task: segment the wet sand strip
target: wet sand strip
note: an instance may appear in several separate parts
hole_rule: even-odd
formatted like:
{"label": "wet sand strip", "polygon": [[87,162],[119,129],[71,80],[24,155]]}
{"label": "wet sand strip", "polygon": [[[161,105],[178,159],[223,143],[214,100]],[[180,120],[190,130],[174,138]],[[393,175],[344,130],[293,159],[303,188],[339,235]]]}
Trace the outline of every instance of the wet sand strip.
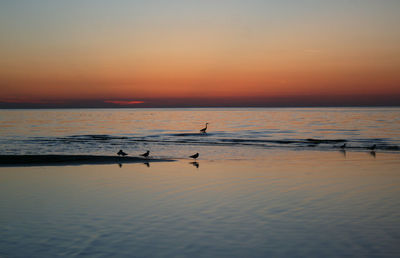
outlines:
{"label": "wet sand strip", "polygon": [[98,155],[0,155],[0,166],[4,167],[9,166],[46,166],[69,165],[78,165],[101,164],[112,164],[135,163],[165,162],[170,162],[175,160],[169,159],[157,159],[151,158],[129,157],[108,156]]}

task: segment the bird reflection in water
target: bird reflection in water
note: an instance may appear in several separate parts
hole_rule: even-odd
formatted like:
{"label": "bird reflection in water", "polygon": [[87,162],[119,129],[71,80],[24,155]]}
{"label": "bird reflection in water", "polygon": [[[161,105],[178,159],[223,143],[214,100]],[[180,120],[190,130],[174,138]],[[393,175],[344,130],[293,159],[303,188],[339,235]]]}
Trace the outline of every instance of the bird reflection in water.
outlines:
{"label": "bird reflection in water", "polygon": [[347,155],[346,150],[343,149],[338,151],[341,153],[342,153],[343,157],[346,158],[346,153]]}
{"label": "bird reflection in water", "polygon": [[142,163],[148,167],[150,167],[150,163],[148,162],[146,162]]}
{"label": "bird reflection in water", "polygon": [[191,164],[197,168],[199,168],[199,163],[195,161],[191,162],[188,163]]}
{"label": "bird reflection in water", "polygon": [[121,169],[122,166],[122,163],[118,163],[118,165]]}
{"label": "bird reflection in water", "polygon": [[369,153],[372,157],[376,158],[376,152],[374,151],[370,151]]}

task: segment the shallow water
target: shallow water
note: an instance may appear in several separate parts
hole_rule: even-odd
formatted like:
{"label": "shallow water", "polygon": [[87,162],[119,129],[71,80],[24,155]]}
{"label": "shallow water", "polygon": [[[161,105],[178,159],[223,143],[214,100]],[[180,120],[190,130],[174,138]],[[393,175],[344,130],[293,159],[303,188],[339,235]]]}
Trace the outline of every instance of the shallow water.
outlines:
{"label": "shallow water", "polygon": [[[86,255],[93,257],[309,257],[333,256],[400,257],[400,205],[400,108],[323,108],[281,109],[110,109],[26,110],[0,110],[0,154],[97,154],[114,155],[120,148],[134,157],[148,149],[154,158],[174,158],[176,162],[103,165],[16,167],[0,167],[0,257],[46,257]],[[207,135],[197,134],[206,121],[210,123]],[[201,154],[196,163],[186,157],[197,152]],[[376,151],[372,152],[366,148],[374,144],[378,145]],[[339,148],[346,142],[346,151]]]}
{"label": "shallow water", "polygon": [[284,257],[358,256],[399,257],[400,223],[400,190],[399,155],[395,153],[377,153],[375,157],[365,152],[350,152],[345,155],[339,152],[301,151],[262,149],[258,160],[200,160],[197,167],[189,160],[165,163],[110,165],[47,167],[0,168],[0,257],[46,257],[86,255],[92,257]]}
{"label": "shallow water", "polygon": [[[400,108],[239,108],[235,109],[207,108],[205,109],[62,109],[34,110],[0,110],[0,153],[5,154],[100,154],[113,155],[120,149],[134,156],[149,149],[154,157],[182,158],[197,152],[201,153],[201,159],[225,159],[250,158],[257,155],[259,149],[285,149],[306,150],[313,149],[335,151],[345,142],[349,151],[366,151],[366,148],[376,144],[379,151],[399,152],[400,148]],[[199,129],[204,127],[205,122],[210,122],[207,134],[199,134]]]}

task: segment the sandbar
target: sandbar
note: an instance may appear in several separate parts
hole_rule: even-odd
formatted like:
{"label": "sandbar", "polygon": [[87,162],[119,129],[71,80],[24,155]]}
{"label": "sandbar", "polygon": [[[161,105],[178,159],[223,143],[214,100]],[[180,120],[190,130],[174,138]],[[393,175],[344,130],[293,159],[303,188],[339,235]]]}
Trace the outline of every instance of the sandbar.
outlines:
{"label": "sandbar", "polygon": [[79,165],[102,164],[111,164],[134,163],[139,163],[162,162],[170,162],[175,160],[170,159],[150,158],[132,157],[128,156],[124,157],[115,156],[99,155],[0,155],[0,167],[15,166],[44,166],[67,165]]}

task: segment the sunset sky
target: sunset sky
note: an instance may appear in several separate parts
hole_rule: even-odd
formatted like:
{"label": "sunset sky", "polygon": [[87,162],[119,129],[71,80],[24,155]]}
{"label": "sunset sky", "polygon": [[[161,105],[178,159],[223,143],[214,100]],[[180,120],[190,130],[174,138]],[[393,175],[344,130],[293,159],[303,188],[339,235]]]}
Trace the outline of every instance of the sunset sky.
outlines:
{"label": "sunset sky", "polygon": [[209,0],[89,1],[22,1],[4,0],[0,4],[0,107],[154,107],[195,106],[288,106],[343,105],[400,105],[400,0],[278,0],[274,1],[262,0]]}

